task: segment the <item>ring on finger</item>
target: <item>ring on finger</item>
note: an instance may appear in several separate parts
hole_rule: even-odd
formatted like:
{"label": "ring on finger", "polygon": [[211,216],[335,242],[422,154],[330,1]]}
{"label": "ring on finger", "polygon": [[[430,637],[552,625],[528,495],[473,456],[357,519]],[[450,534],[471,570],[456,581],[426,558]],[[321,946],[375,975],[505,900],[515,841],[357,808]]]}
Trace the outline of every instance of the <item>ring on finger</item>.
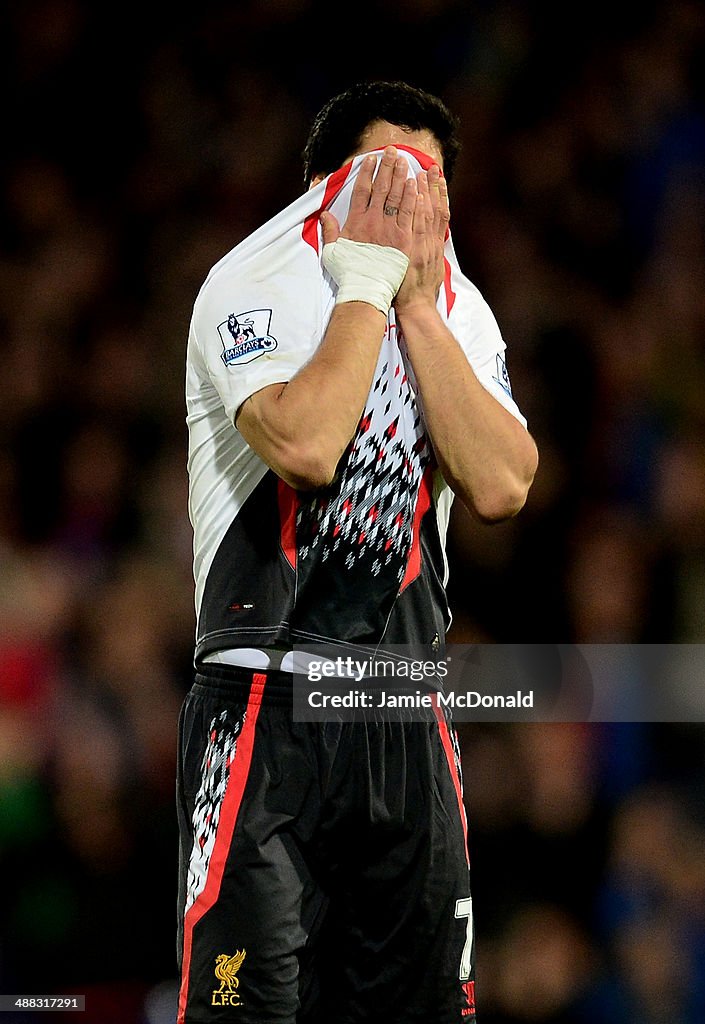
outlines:
{"label": "ring on finger", "polygon": [[386,203],[385,203],[383,211],[386,216],[394,216],[398,215],[399,211],[399,207]]}

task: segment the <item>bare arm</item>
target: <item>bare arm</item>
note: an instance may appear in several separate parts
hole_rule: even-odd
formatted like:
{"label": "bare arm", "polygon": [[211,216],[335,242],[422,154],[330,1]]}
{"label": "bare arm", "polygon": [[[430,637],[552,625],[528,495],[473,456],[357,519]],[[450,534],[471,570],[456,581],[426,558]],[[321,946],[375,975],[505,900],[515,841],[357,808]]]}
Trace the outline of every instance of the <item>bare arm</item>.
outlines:
{"label": "bare arm", "polygon": [[[246,441],[281,478],[297,489],[313,489],[331,482],[340,458],[357,428],[370,388],[386,324],[386,316],[366,301],[341,302],[335,307],[322,342],[313,357],[286,384],[273,384],[253,394],[240,408],[235,422]],[[393,147],[387,147],[373,182],[376,157],[367,158],[360,169],[352,195],[349,215],[341,232],[331,213],[321,214],[324,245],[341,237],[393,247],[408,255],[411,247],[413,213],[417,196],[416,181],[407,178],[407,165]],[[394,216],[384,215],[385,205],[398,211]]]}
{"label": "bare arm", "polygon": [[478,518],[486,522],[496,522],[514,515],[524,504],[537,467],[538,457],[534,441],[525,429],[483,386],[475,375],[463,351],[437,311],[437,296],[443,276],[443,244],[449,219],[447,187],[436,168],[431,168],[427,175],[419,175],[419,198],[414,225],[414,244],[406,277],[395,300],[395,306],[421,396],[426,421],[440,468],[448,484]]}
{"label": "bare arm", "polygon": [[279,476],[296,489],[308,490],[327,485],[332,480],[338,462],[355,431],[368,394],[386,321],[385,316],[372,306],[361,302],[349,302],[335,307],[324,340],[315,355],[288,383],[270,385],[252,395],[241,407],[236,422],[246,441]]}

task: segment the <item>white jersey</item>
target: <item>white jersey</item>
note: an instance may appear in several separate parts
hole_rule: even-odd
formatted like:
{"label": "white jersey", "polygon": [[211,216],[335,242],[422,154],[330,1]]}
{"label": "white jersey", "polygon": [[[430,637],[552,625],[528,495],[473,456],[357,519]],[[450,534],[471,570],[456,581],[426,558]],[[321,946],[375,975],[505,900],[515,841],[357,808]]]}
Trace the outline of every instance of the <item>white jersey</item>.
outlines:
{"label": "white jersey", "polygon": [[[322,267],[319,214],[327,208],[344,224],[362,155],[302,196],[235,247],[212,268],[195,302],[188,343],[186,392],[189,439],[190,518],[193,525],[197,623],[197,659],[226,648],[281,646],[324,640],[338,643],[429,642],[447,630],[445,537],[453,494],[439,474],[415,392],[413,373],[391,308],[368,402],[332,487],[307,494],[296,492],[278,479],[246,442],[233,423],[246,398],[268,385],[287,382],[313,356],[324,335],[335,302],[336,285]],[[446,243],[446,275],[437,306],[483,386],[525,426],[525,421],[513,400],[504,358],[505,345],[492,312],[478,290],[460,271],[450,236]],[[397,147],[408,158],[410,176],[431,163],[422,153]]]}

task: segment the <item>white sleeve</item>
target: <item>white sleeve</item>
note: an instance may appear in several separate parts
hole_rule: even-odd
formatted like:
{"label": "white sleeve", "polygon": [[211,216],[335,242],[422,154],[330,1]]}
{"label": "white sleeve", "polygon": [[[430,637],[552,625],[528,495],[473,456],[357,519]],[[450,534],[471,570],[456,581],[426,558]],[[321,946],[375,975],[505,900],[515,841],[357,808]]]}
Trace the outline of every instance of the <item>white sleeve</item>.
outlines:
{"label": "white sleeve", "polygon": [[255,392],[271,384],[287,382],[311,357],[321,340],[321,274],[317,255],[311,247],[301,243],[299,237],[285,237],[252,256],[239,259],[237,249],[233,251],[232,258],[222,262],[204,284],[194,306],[193,333],[210,378],[219,395],[231,423],[242,403]]}
{"label": "white sleeve", "polygon": [[493,313],[486,301],[479,291],[459,269],[451,248],[451,287],[456,297],[447,321],[448,326],[465,353],[474,372],[484,387],[518,420],[526,427],[527,422],[514,400],[505,359],[506,346]]}

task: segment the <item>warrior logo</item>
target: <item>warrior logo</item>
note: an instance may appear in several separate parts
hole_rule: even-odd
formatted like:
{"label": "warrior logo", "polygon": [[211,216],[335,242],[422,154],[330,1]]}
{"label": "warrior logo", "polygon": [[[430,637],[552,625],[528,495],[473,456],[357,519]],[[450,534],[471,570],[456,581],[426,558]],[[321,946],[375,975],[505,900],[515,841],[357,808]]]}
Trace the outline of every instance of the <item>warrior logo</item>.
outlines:
{"label": "warrior logo", "polygon": [[469,981],[461,985],[466,1001],[466,1007],[462,1009],[461,1014],[464,1017],[475,1017],[475,981]]}
{"label": "warrior logo", "polygon": [[230,313],[227,319],[218,325],[218,330],[224,351],[220,355],[225,365],[229,366],[236,362],[241,363],[250,362],[277,347],[277,341],[270,335],[269,330],[272,313],[272,309],[256,309],[237,314]]}
{"label": "warrior logo", "polygon": [[216,957],[215,975],[220,982],[220,988],[212,991],[212,1006],[237,1006],[242,1004],[237,990],[240,984],[237,974],[246,956],[246,951],[243,947],[242,951],[238,951],[233,955],[221,954]]}

